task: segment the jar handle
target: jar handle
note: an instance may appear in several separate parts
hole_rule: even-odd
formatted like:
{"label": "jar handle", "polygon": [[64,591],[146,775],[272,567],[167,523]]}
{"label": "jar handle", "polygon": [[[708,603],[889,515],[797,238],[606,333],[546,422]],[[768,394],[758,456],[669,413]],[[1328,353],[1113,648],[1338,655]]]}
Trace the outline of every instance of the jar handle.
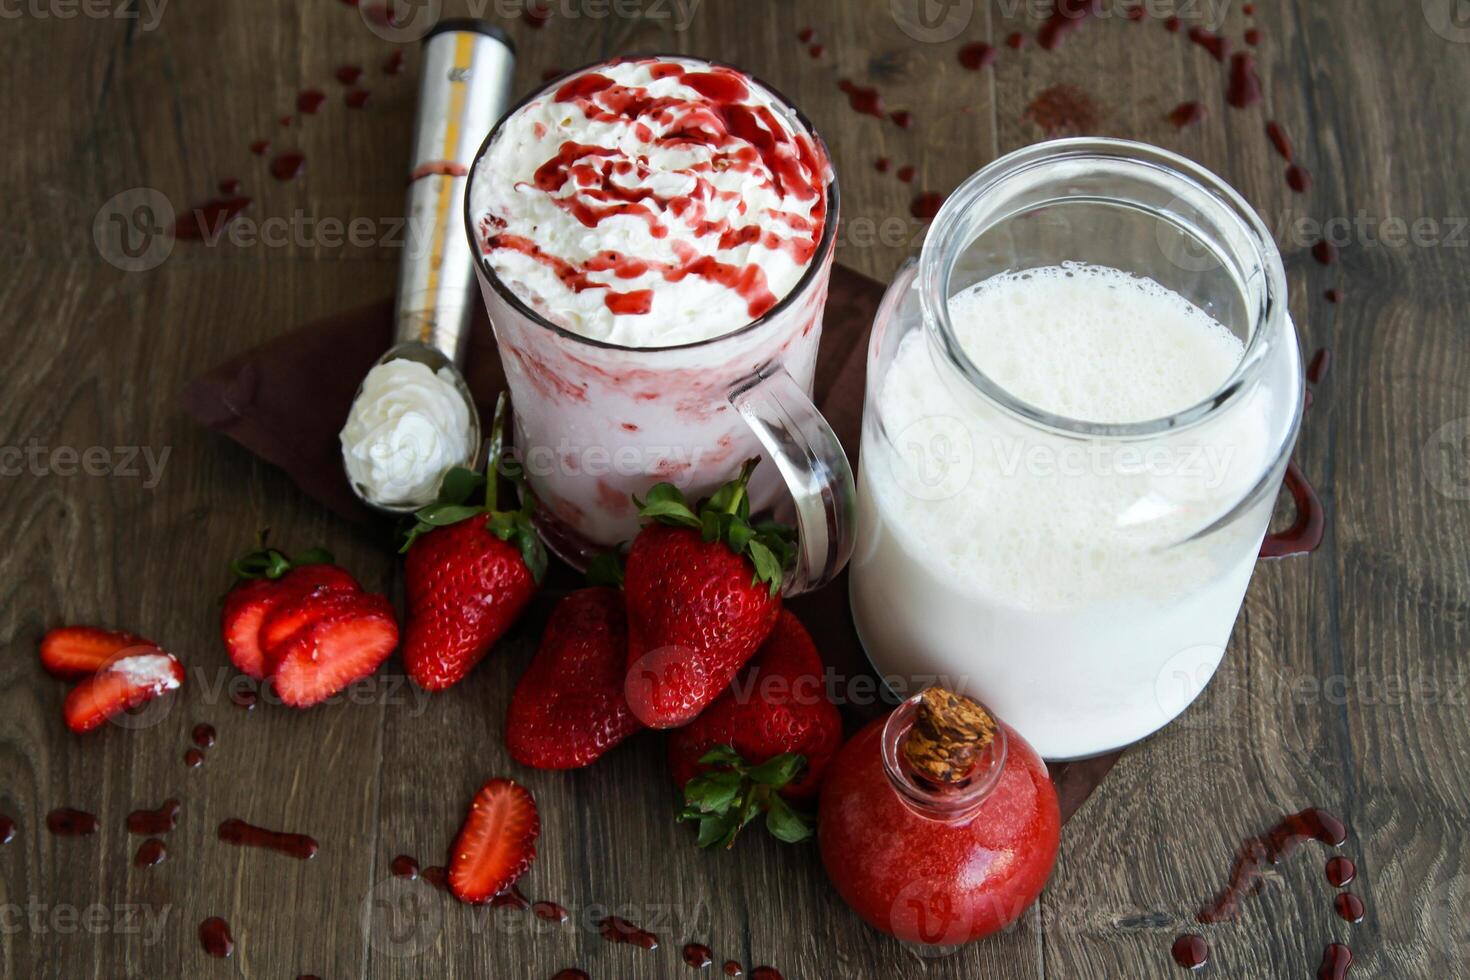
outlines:
{"label": "jar handle", "polygon": [[813,591],[831,582],[843,570],[853,550],[855,527],[855,489],[851,467],[838,438],[802,388],[782,366],[776,365],[751,379],[731,394],[729,399],[776,464],[795,502],[798,539],[796,563],[783,582],[783,593],[789,597]]}

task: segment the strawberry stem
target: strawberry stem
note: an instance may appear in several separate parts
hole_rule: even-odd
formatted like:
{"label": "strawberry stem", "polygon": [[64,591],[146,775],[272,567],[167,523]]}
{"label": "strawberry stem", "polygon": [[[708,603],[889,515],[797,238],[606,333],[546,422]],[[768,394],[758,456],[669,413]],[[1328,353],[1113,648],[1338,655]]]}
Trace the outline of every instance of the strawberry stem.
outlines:
{"label": "strawberry stem", "polygon": [[730,499],[722,509],[722,513],[733,514],[738,512],[741,504],[746,496],[748,482],[755,468],[760,462],[760,458],[756,457],[745,461],[738,475],[731,485]]}

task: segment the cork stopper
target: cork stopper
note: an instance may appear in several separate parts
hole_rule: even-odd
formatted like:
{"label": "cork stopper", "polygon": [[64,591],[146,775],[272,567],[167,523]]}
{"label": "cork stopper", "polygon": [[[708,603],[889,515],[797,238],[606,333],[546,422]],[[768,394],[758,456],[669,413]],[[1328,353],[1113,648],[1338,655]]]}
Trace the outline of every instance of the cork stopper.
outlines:
{"label": "cork stopper", "polygon": [[938,784],[952,785],[960,783],[972,774],[982,754],[996,736],[996,723],[975,700],[939,687],[931,687],[921,695],[913,725],[902,745],[903,756],[915,773]]}

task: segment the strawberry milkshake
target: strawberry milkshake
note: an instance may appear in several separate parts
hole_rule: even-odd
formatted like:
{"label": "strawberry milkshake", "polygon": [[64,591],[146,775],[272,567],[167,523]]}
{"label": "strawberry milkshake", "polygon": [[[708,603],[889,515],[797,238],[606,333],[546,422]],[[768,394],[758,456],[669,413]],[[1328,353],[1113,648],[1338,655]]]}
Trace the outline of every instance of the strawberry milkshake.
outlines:
{"label": "strawberry milkshake", "polygon": [[[694,499],[728,479],[744,458],[772,454],[763,430],[776,402],[802,427],[831,435],[808,403],[832,258],[836,217],[836,185],[825,148],[800,115],[779,96],[740,70],[692,59],[663,57],[618,60],[577,71],[530,97],[491,132],[471,174],[466,221],[479,256],[483,290],[514,401],[518,455],[541,506],[540,527],[551,546],[573,561],[633,537],[639,524],[631,497],[670,481]],[[762,467],[751,493],[757,509],[775,504],[781,475],[808,494],[825,478],[795,455],[796,463]],[[743,396],[761,388],[761,406]]]}

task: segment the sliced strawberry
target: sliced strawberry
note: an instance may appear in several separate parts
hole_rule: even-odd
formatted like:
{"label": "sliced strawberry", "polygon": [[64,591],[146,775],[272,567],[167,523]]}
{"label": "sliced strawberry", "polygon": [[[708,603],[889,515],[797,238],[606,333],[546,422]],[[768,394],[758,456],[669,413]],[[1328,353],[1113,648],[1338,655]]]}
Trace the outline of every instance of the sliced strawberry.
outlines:
{"label": "sliced strawberry", "polygon": [[303,635],[311,627],[329,618],[361,609],[363,594],[337,591],[311,591],[303,593],[286,593],[281,595],[266,614],[261,624],[258,636],[258,644],[262,652],[265,675],[270,675],[292,642]]}
{"label": "sliced strawberry", "polygon": [[486,783],[477,793],[453,846],[449,875],[450,890],[462,901],[473,904],[485,903],[515,883],[529,868],[536,855],[535,843],[540,831],[539,814],[533,798],[525,788],[510,779],[495,779]]}
{"label": "sliced strawberry", "polygon": [[52,630],[43,637],[40,647],[40,657],[43,667],[54,676],[69,679],[84,677],[97,673],[119,654],[128,649],[141,647],[156,648],[156,644],[126,631],[112,631],[92,626],[69,626]]}
{"label": "sliced strawberry", "polygon": [[114,660],[96,674],[80,682],[66,698],[63,708],[64,721],[73,732],[82,733],[94,730],[116,715],[137,707],[168,691],[178,689],[184,682],[184,669],[175,657],[155,649],[151,652],[132,654]]}
{"label": "sliced strawberry", "polygon": [[259,641],[260,630],[262,622],[279,597],[278,584],[265,578],[244,581],[226,596],[221,619],[221,629],[230,659],[241,672],[257,680],[263,679],[266,675],[265,656]]}
{"label": "sliced strawberry", "polygon": [[281,701],[289,706],[304,708],[320,703],[356,681],[373,673],[397,646],[399,634],[391,606],[385,597],[373,594],[358,594],[350,597],[333,597],[331,601],[341,605],[299,633],[282,647],[272,675],[272,684]]}

